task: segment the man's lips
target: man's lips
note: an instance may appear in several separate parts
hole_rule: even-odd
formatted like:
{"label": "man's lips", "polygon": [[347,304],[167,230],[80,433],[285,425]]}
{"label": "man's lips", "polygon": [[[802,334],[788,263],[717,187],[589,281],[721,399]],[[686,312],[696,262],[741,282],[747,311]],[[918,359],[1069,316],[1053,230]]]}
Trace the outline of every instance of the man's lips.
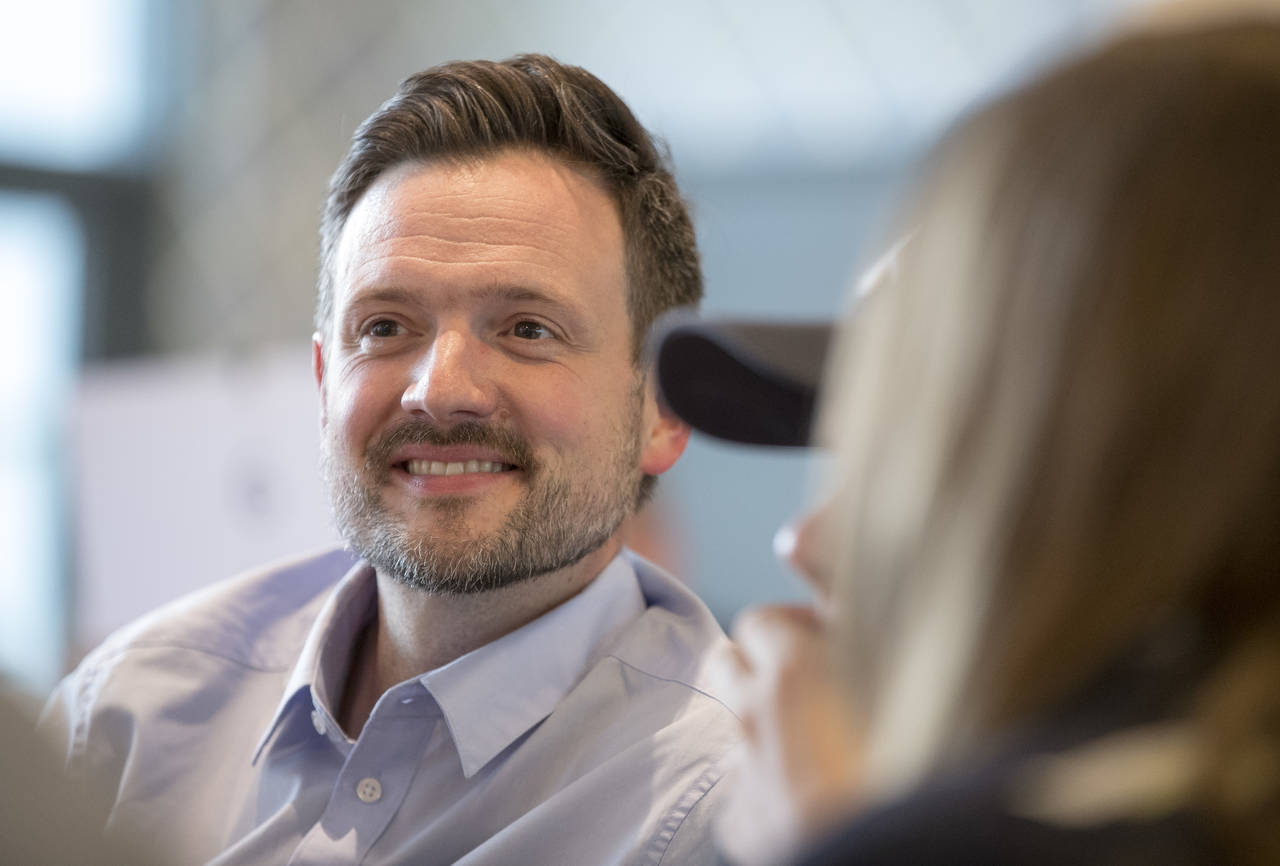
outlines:
{"label": "man's lips", "polygon": [[489,449],[472,446],[447,446],[415,445],[401,448],[391,457],[391,465],[411,476],[452,476],[466,474],[486,474],[513,471],[520,468],[503,455]]}
{"label": "man's lips", "polygon": [[516,467],[508,463],[484,460],[453,461],[447,462],[415,459],[405,461],[396,465],[412,476],[450,476],[468,473],[496,473],[514,470]]}

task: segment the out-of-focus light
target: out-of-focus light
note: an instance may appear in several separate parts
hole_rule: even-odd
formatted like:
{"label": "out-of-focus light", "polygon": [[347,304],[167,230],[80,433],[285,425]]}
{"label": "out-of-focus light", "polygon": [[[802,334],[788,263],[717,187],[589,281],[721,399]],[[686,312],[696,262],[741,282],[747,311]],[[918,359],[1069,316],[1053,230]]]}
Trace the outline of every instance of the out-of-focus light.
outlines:
{"label": "out-of-focus light", "polygon": [[144,48],[146,0],[46,0],[8,5],[0,32],[0,160],[63,169],[95,169],[121,160],[139,142],[145,117]]}
{"label": "out-of-focus light", "polygon": [[7,559],[0,571],[0,671],[32,692],[48,691],[63,664],[65,608],[62,552],[59,463],[65,447],[62,425],[64,407],[71,388],[77,346],[84,243],[81,228],[70,206],[53,195],[2,193],[0,197],[0,304],[8,323],[6,337],[0,341],[0,515],[0,547]]}

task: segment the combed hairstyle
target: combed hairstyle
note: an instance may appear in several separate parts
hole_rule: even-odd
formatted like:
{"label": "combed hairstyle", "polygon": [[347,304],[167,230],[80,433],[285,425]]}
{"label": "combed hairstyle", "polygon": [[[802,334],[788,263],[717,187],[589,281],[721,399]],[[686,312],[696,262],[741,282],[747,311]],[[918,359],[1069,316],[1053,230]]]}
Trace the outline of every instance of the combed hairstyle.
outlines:
{"label": "combed hairstyle", "polygon": [[1054,716],[1127,659],[1173,664],[1182,646],[1187,727],[1201,752],[1188,798],[1216,821],[1238,863],[1280,863],[1280,386],[1280,24],[1238,23],[1190,32],[1131,36],[1057,69],[963,121],[936,150],[904,215],[913,237],[899,265],[899,283],[871,298],[845,326],[820,426],[836,453],[836,550],[845,630],[837,645],[868,727],[869,773],[888,788],[913,782],[1018,728]]}
{"label": "combed hairstyle", "polygon": [[362,196],[384,171],[404,163],[482,158],[506,149],[532,149],[553,156],[598,181],[616,203],[623,231],[634,356],[638,362],[646,334],[655,317],[670,308],[696,305],[702,297],[702,276],[692,223],[663,152],[612,89],[582,68],[562,64],[549,57],[529,54],[502,61],[448,62],[403,80],[397,92],[357,128],[350,149],[332,177],[321,223],[321,253],[315,319],[316,328],[324,334],[332,320],[334,303],[333,267],[335,254],[346,220]]}

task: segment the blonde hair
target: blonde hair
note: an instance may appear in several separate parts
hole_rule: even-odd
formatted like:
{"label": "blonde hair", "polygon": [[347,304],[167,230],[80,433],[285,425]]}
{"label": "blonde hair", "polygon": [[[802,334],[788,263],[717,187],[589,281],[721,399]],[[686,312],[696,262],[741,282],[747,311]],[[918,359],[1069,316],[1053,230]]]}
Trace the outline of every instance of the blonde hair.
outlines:
{"label": "blonde hair", "polygon": [[[839,647],[868,728],[870,782],[884,791],[911,784],[1015,728],[1057,711],[1111,666],[1174,630],[1193,631],[1206,673],[1187,688],[1199,696],[1192,727],[1207,756],[1194,794],[1234,842],[1280,860],[1280,393],[1280,26],[1258,23],[1126,39],[1061,68],[971,117],[943,141],[906,216],[913,233],[895,286],[868,299],[846,326],[829,381],[821,435],[836,448],[834,513],[853,521],[837,553],[846,626]],[[1270,762],[1271,774],[1239,772],[1245,757]]]}

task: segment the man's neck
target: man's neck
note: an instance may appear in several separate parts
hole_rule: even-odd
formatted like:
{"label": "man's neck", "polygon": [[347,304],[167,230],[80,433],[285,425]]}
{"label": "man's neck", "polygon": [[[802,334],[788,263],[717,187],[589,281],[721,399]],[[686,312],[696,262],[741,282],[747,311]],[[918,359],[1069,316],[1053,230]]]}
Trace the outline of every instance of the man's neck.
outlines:
{"label": "man's neck", "polygon": [[392,686],[442,666],[533,621],[583,590],[621,549],[621,542],[616,537],[569,568],[542,575],[493,591],[463,595],[432,594],[406,585],[377,572],[377,615],[354,644],[339,709],[339,724],[353,738],[359,735],[379,697]]}

